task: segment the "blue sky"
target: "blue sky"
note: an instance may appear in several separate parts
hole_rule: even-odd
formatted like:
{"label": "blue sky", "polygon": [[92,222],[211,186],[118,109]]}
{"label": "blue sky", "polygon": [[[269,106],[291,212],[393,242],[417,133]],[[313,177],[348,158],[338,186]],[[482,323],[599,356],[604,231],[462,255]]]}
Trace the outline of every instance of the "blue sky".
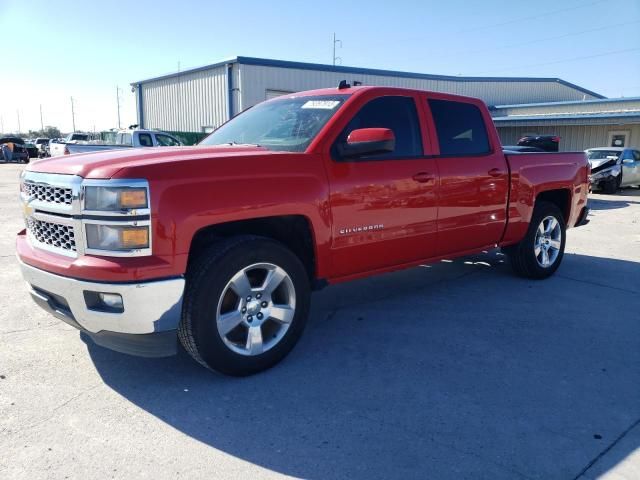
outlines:
{"label": "blue sky", "polygon": [[5,131],[17,130],[18,113],[23,131],[40,127],[39,107],[42,103],[44,123],[55,125],[68,132],[71,128],[70,95],[75,99],[77,128],[85,130],[110,128],[116,125],[116,85],[122,88],[122,125],[135,122],[135,104],[128,83],[180,69],[199,66],[240,55],[331,64],[333,31],[343,43],[337,51],[343,65],[442,74],[559,77],[610,97],[640,96],[640,0],[540,0],[533,2],[490,0],[475,3],[468,0],[369,2],[326,0],[322,2],[280,1],[114,1],[90,2],[22,0],[0,0],[0,43],[3,57],[0,66],[0,114]]}

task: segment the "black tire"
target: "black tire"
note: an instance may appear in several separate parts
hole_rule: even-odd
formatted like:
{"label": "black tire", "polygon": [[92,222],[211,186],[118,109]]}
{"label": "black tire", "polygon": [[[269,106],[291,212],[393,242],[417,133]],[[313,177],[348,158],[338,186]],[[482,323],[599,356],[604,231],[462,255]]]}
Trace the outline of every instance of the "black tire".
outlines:
{"label": "black tire", "polygon": [[[564,253],[566,240],[566,225],[562,212],[555,204],[544,201],[539,201],[536,204],[528,230],[524,238],[520,243],[508,247],[503,250],[508,256],[514,272],[520,276],[533,279],[543,279],[552,275],[558,268],[562,261]],[[535,251],[536,232],[539,226],[545,218],[550,216],[554,217],[557,221],[561,230],[560,248],[556,259],[550,266],[546,267],[541,266],[537,258]]]}
{"label": "black tire", "polygon": [[[310,299],[310,290],[309,279],[305,268],[299,258],[279,242],[267,238],[252,236],[239,236],[219,241],[206,249],[191,262],[187,274],[182,319],[178,329],[178,335],[184,348],[197,362],[206,367],[228,375],[243,376],[254,374],[272,367],[286,356],[298,341],[305,327],[309,311]],[[219,303],[228,283],[237,272],[249,266],[266,262],[276,265],[284,270],[288,275],[295,291],[295,310],[292,321],[280,341],[263,353],[251,356],[243,355],[234,351],[225,344],[216,324],[216,317]]]}
{"label": "black tire", "polygon": [[602,189],[603,193],[608,194],[615,194],[620,187],[622,180],[622,173],[615,178],[602,183]]}

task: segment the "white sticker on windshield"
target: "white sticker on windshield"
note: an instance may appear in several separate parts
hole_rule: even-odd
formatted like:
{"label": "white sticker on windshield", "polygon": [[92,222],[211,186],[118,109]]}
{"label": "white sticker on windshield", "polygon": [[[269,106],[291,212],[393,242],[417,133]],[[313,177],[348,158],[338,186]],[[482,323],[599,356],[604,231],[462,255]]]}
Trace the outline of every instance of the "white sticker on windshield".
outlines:
{"label": "white sticker on windshield", "polygon": [[331,110],[340,104],[340,101],[324,100],[310,100],[303,104],[301,108],[306,109],[326,109]]}

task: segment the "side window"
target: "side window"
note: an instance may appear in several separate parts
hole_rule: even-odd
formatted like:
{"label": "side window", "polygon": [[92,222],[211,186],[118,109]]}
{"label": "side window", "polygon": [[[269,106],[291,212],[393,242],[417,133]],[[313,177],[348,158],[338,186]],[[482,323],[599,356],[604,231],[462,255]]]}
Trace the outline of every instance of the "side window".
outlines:
{"label": "side window", "polygon": [[139,142],[140,146],[145,147],[153,147],[153,144],[151,136],[149,133],[140,133],[138,139],[139,137]]}
{"label": "side window", "polygon": [[116,144],[122,145],[126,145],[131,146],[132,144],[132,138],[131,134],[127,133],[118,133],[116,136]]}
{"label": "side window", "polygon": [[467,103],[453,101],[430,99],[428,101],[436,128],[441,155],[461,156],[468,155],[480,155],[488,153],[490,149],[486,128],[480,109],[474,105]]}
{"label": "side window", "polygon": [[636,162],[640,162],[640,151],[634,150],[633,153],[634,159]]}
{"label": "side window", "polygon": [[156,134],[156,139],[159,145],[162,146],[179,146],[180,144],[179,142],[172,137],[162,134]]}
{"label": "side window", "polygon": [[354,130],[364,128],[387,128],[392,130],[395,136],[395,151],[388,153],[369,156],[365,159],[373,159],[417,157],[423,155],[423,151],[419,120],[414,99],[410,97],[392,96],[378,97],[365,104],[351,120],[337,139],[336,143],[345,142],[349,134]]}

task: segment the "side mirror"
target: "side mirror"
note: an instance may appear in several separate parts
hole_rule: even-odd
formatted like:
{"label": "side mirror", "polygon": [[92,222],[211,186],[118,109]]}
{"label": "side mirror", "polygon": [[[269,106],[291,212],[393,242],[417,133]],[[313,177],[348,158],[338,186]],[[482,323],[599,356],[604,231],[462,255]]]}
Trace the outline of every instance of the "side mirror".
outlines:
{"label": "side mirror", "polygon": [[351,158],[377,154],[393,152],[395,148],[395,136],[392,130],[385,128],[364,128],[353,130],[349,135],[346,142],[338,145],[338,152],[342,158]]}

